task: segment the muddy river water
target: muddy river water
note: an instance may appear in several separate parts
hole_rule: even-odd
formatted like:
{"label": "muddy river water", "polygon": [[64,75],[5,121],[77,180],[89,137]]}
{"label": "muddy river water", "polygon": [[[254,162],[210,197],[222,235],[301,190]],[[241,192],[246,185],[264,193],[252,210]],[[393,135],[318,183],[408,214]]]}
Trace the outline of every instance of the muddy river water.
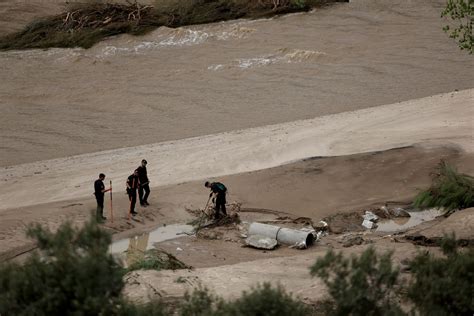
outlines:
{"label": "muddy river water", "polygon": [[[174,29],[162,28],[142,37],[121,36],[99,43],[91,49],[60,49],[0,52],[0,166],[5,166],[84,153],[132,146],[295,120],[386,104],[472,87],[474,82],[473,57],[459,50],[456,45],[441,29],[445,22],[440,17],[445,0],[355,0],[347,4],[339,4],[311,12],[254,21],[233,21]],[[15,30],[29,16],[59,11],[57,1],[32,0],[27,6],[25,2],[0,0],[0,32]]]}

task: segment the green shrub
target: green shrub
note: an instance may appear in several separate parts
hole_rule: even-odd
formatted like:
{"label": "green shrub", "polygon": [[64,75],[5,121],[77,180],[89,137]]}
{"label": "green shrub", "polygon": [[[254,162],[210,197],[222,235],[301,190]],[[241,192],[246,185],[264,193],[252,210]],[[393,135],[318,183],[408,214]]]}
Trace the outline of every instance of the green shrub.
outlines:
{"label": "green shrub", "polygon": [[243,292],[242,296],[236,300],[232,301],[225,301],[218,297],[210,294],[207,289],[197,289],[191,295],[187,294],[184,301],[179,307],[179,315],[184,316],[257,316],[263,315],[276,316],[288,316],[286,315],[298,316],[309,315],[309,310],[305,304],[295,299],[281,287],[273,288],[267,282],[262,285],[259,285],[247,292]]}
{"label": "green shrub", "polygon": [[326,315],[404,315],[395,300],[396,286],[399,270],[392,268],[391,257],[391,253],[387,253],[378,258],[374,249],[371,246],[358,257],[345,258],[341,253],[337,254],[330,250],[311,267],[311,275],[320,277],[326,285],[332,300],[334,304],[327,304]]}
{"label": "green shrub", "polygon": [[474,12],[474,0],[447,0],[445,9],[440,16],[445,17],[449,17],[453,21],[457,22],[457,27],[451,28],[448,24],[442,29],[448,33],[450,37],[456,40],[461,50],[467,50],[470,55],[474,52],[474,38],[473,34]]}
{"label": "green shrub", "polygon": [[108,233],[102,230],[95,222],[90,221],[81,229],[75,229],[69,224],[62,225],[55,234],[38,226],[33,227],[28,230],[28,235],[37,241],[39,252],[29,257],[23,265],[9,263],[0,265],[0,315],[66,315],[70,314],[79,315],[109,315],[114,314],[115,309],[123,305],[121,297],[123,270],[107,252],[111,239]]}
{"label": "green shrub", "polygon": [[226,312],[225,315],[234,316],[259,316],[257,315],[285,316],[289,315],[298,316],[308,315],[310,310],[301,302],[295,299],[281,287],[273,288],[267,282],[262,285],[260,285],[248,292],[245,291],[239,299],[229,303],[221,309]]}
{"label": "green shrub", "polygon": [[221,306],[225,303],[222,299],[209,293],[207,289],[203,288],[199,288],[194,290],[191,294],[186,293],[183,301],[178,307],[179,313],[180,316],[207,316],[224,315],[217,312],[218,306]]}
{"label": "green shrub", "polygon": [[435,257],[428,253],[421,253],[412,261],[410,265],[413,277],[407,289],[407,296],[413,301],[416,306],[416,310],[422,315],[472,315],[474,311],[474,248],[469,248],[461,251],[456,248],[456,242],[454,238],[448,238],[443,240],[441,246],[445,257]]}
{"label": "green shrub", "polygon": [[434,174],[432,185],[428,190],[420,192],[415,199],[414,204],[415,206],[420,208],[435,207],[442,207],[448,210],[469,208],[474,206],[474,178],[468,175],[458,173],[454,167],[443,161],[438,165],[438,172]]}

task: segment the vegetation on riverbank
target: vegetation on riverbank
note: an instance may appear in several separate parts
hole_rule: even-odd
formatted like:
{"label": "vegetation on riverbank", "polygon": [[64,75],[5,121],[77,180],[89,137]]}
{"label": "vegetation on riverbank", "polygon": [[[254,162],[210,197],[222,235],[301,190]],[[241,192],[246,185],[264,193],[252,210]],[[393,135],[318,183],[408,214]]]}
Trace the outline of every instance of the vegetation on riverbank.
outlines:
{"label": "vegetation on riverbank", "polygon": [[426,190],[419,193],[415,199],[414,204],[416,207],[423,208],[437,207],[444,208],[449,211],[452,210],[474,207],[474,178],[471,176],[459,173],[457,171],[454,167],[443,161],[439,164],[437,172],[436,171],[433,175],[432,185]]}
{"label": "vegetation on riverbank", "polygon": [[249,19],[266,17],[295,12],[308,11],[316,7],[335,2],[347,2],[347,0],[208,0],[165,0],[156,2],[154,6],[141,4],[137,2],[125,4],[113,3],[75,3],[68,6],[67,11],[57,15],[43,18],[35,21],[26,26],[23,30],[0,38],[0,50],[4,50],[61,47],[78,47],[89,48],[103,39],[111,36],[126,33],[134,35],[144,34],[161,26],[176,28],[182,26],[215,22],[243,18]]}
{"label": "vegetation on riverbank", "polygon": [[[366,250],[359,256],[353,255],[349,258],[330,250],[311,267],[311,275],[320,277],[327,286],[330,297],[322,306],[324,310],[323,314],[328,316],[347,315],[391,315],[395,316],[416,315],[471,315],[474,310],[474,302],[472,295],[474,288],[474,248],[458,249],[455,237],[446,237],[441,241],[442,256],[435,256],[427,252],[421,252],[408,264],[407,268],[412,277],[408,280],[401,278],[399,269],[393,266],[390,252],[380,255],[371,247]],[[401,302],[405,305],[403,309]]]}
{"label": "vegetation on riverbank", "polygon": [[[111,236],[92,221],[80,229],[64,223],[55,234],[39,226],[29,229],[28,234],[36,240],[39,252],[27,258],[23,264],[11,263],[0,263],[0,315],[7,315],[158,315],[213,315],[217,316],[260,315],[407,315],[399,304],[402,299],[409,303],[414,315],[469,315],[474,309],[472,298],[474,279],[474,248],[458,249],[454,238],[445,238],[441,244],[444,256],[434,256],[427,252],[421,252],[407,265],[411,275],[410,282],[400,277],[399,269],[393,266],[390,252],[380,256],[373,248],[369,248],[359,256],[346,257],[331,250],[311,267],[311,274],[322,279],[328,289],[329,299],[312,307],[303,303],[281,288],[263,284],[251,289],[236,300],[227,301],[200,287],[177,302],[157,301],[139,305],[127,301],[123,295],[124,279],[127,270],[120,266],[108,251],[111,240]],[[156,269],[155,264],[145,268]]]}
{"label": "vegetation on riverbank", "polygon": [[474,15],[474,0],[447,0],[445,9],[441,14],[442,17],[446,17],[450,19],[451,25],[447,25],[442,29],[452,38],[457,42],[461,50],[466,50],[469,54],[473,54],[474,50],[474,37],[473,33]]}

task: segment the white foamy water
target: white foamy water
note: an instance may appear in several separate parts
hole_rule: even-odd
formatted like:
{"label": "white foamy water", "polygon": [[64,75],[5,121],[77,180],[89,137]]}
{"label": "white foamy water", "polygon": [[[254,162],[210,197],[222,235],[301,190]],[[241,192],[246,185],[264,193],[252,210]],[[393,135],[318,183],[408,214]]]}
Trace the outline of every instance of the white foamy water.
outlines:
{"label": "white foamy water", "polygon": [[326,56],[327,54],[322,52],[316,51],[311,51],[295,49],[292,50],[288,49],[280,49],[278,54],[269,54],[264,56],[252,58],[246,58],[236,59],[227,64],[220,64],[208,66],[207,69],[216,71],[221,70],[234,68],[247,69],[258,67],[266,66],[279,63],[281,64],[288,63],[310,62],[314,62],[318,61],[319,57]]}

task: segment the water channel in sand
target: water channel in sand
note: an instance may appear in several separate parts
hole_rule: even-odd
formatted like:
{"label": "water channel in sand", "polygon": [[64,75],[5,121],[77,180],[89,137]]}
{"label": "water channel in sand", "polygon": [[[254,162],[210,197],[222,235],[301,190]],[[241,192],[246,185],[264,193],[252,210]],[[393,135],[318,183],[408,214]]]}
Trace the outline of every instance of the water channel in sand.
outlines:
{"label": "water channel in sand", "polygon": [[[459,89],[471,88],[474,76],[471,56],[459,50],[456,45],[441,29],[445,22],[439,17],[444,5],[444,0],[391,1],[355,0],[347,4],[338,4],[320,10],[255,21],[233,21],[174,29],[162,28],[142,37],[121,36],[99,43],[91,49],[59,49],[0,52],[0,167],[108,149],[127,147],[300,119],[391,103]],[[58,1],[33,0],[28,2],[0,0],[0,33],[16,29],[30,17],[59,11]]]}
{"label": "water channel in sand", "polygon": [[153,248],[155,243],[190,235],[193,234],[194,227],[190,225],[180,224],[176,224],[172,225],[167,225],[159,227],[152,231],[148,232],[128,238],[119,240],[111,243],[109,251],[113,254],[125,259],[124,260],[128,266],[135,262],[144,256],[145,252]]}
{"label": "water channel in sand", "polygon": [[405,230],[411,228],[420,224],[424,222],[433,220],[444,213],[442,210],[436,209],[427,209],[427,210],[407,212],[410,214],[410,217],[402,217],[378,222],[376,230],[378,232],[396,232]]}

